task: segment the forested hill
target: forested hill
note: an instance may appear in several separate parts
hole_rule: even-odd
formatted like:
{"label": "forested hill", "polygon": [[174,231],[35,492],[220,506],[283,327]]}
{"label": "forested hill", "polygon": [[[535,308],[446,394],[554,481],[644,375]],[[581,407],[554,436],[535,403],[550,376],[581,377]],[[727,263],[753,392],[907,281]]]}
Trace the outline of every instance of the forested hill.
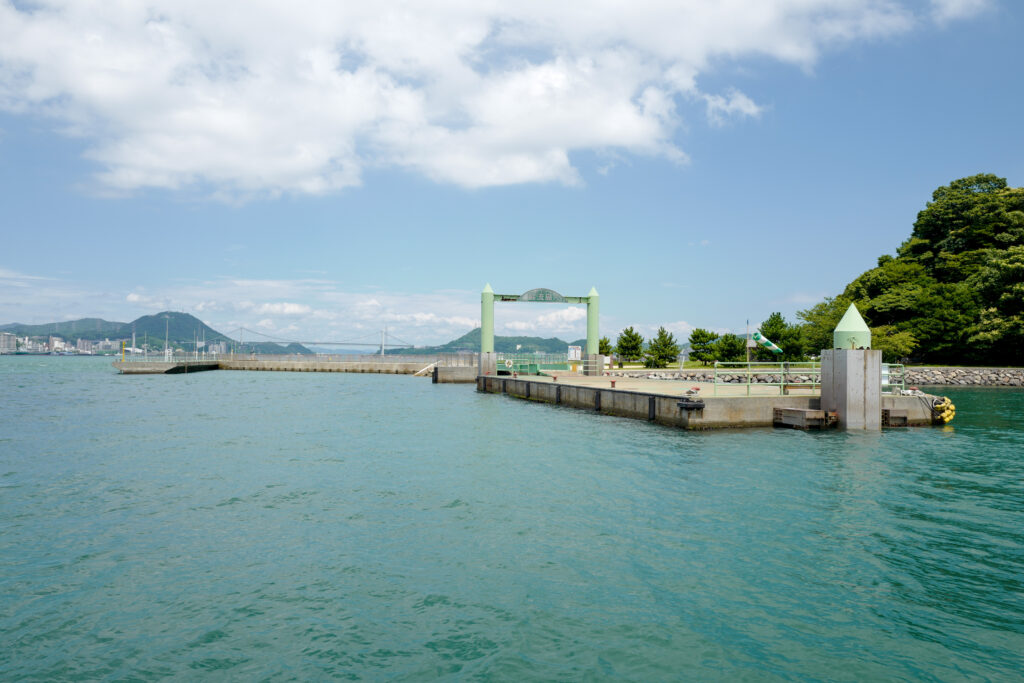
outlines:
{"label": "forested hill", "polygon": [[882,255],[876,266],[860,275],[840,294],[798,314],[805,323],[804,334],[808,348],[831,348],[831,331],[851,302],[855,303],[872,330],[874,347],[882,349],[889,358],[908,357],[919,362],[1024,365],[1024,188],[1009,187],[1005,179],[989,174],[981,174],[954,181],[935,190],[930,201],[918,215],[909,238],[898,249],[896,255]]}
{"label": "forested hill", "polygon": [[[519,353],[552,353],[565,354],[569,345],[585,346],[585,340],[579,340],[572,342],[567,342],[557,338],[546,338],[526,336],[495,336],[495,351],[507,353],[517,352],[517,345]],[[398,349],[388,350],[387,353],[404,354],[420,354],[453,353],[465,351],[479,352],[481,342],[481,331],[479,327],[458,338],[439,346],[419,347],[412,349]]]}
{"label": "forested hill", "polygon": [[196,339],[205,340],[208,344],[225,341],[238,352],[264,354],[312,354],[310,350],[299,344],[283,345],[269,342],[239,344],[187,313],[166,311],[152,315],[143,316],[129,323],[115,322],[92,318],[32,325],[14,323],[0,326],[0,331],[9,332],[19,336],[39,337],[54,336],[73,343],[77,340],[130,339],[134,333],[137,344],[148,343],[151,350],[163,350],[165,335],[172,345],[191,350]]}

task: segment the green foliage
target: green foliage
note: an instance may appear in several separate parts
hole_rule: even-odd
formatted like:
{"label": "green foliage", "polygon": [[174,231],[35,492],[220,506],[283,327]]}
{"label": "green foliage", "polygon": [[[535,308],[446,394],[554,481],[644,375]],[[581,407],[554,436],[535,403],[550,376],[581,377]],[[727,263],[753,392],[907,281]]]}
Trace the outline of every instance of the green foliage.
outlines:
{"label": "green foliage", "polygon": [[1013,246],[992,259],[972,277],[968,284],[974,287],[985,302],[991,305],[981,311],[977,321],[970,331],[969,342],[980,347],[988,357],[1000,357],[1007,363],[1015,365],[1024,364],[1024,246]]}
{"label": "green foliage", "polygon": [[802,330],[805,347],[812,353],[816,354],[822,349],[832,348],[833,342],[833,333],[835,329],[851,302],[846,296],[828,298],[809,309],[799,311],[797,315],[803,322]]}
{"label": "green foliage", "polygon": [[691,360],[700,361],[703,365],[707,365],[711,361],[715,360],[714,349],[714,342],[718,339],[718,335],[708,330],[701,328],[696,328],[691,333],[688,340],[691,348],[689,356]]}
{"label": "green foliage", "polygon": [[917,260],[927,265],[940,261],[943,253],[956,254],[990,248],[1005,249],[1012,245],[1024,243],[1024,188],[1008,188],[1006,180],[991,174],[980,174],[957,180],[935,190],[931,201],[918,215],[911,238],[899,250],[900,257]]}
{"label": "green foliage", "polygon": [[[559,338],[546,338],[526,336],[496,336],[494,339],[495,351],[505,353],[537,353],[565,354],[569,343]],[[479,352],[481,345],[481,329],[477,327],[458,338],[438,346],[417,347],[413,349],[398,349],[388,350],[388,353],[409,354],[456,353],[462,351]]]}
{"label": "green foliage", "polygon": [[714,343],[714,356],[715,360],[725,362],[742,361],[746,360],[746,339],[732,333],[722,335]]}
{"label": "green foliage", "polygon": [[643,354],[643,350],[644,338],[638,332],[634,331],[632,327],[628,327],[621,332],[617,339],[616,346],[616,351],[620,357],[625,360],[635,360],[640,358]]}
{"label": "green foliage", "polygon": [[650,368],[663,368],[677,360],[680,350],[673,334],[666,331],[664,327],[659,327],[655,336],[650,341],[644,353],[644,366]]}
{"label": "green foliage", "polygon": [[894,326],[879,326],[871,329],[872,335],[872,348],[882,351],[883,362],[890,363],[896,363],[905,361],[916,347],[917,343],[910,331],[898,331]]}
{"label": "green foliage", "polygon": [[1005,180],[988,173],[960,179],[935,190],[928,205],[919,213],[910,237],[899,247],[896,257],[881,256],[877,266],[852,281],[840,295],[799,313],[805,345],[811,351],[832,347],[831,332],[850,302],[854,302],[873,330],[873,344],[888,359],[909,357],[920,362],[1014,364],[1020,363],[1024,336],[1024,188],[1009,188]]}
{"label": "green foliage", "polygon": [[606,356],[610,356],[612,352],[612,348],[610,339],[605,336],[599,339],[599,347],[598,354]]}
{"label": "green foliage", "polygon": [[773,342],[783,350],[783,354],[776,354],[760,346],[755,349],[754,355],[757,360],[774,362],[783,361],[796,361],[805,360],[804,343],[804,336],[801,326],[788,323],[780,312],[774,312],[758,327],[761,334]]}

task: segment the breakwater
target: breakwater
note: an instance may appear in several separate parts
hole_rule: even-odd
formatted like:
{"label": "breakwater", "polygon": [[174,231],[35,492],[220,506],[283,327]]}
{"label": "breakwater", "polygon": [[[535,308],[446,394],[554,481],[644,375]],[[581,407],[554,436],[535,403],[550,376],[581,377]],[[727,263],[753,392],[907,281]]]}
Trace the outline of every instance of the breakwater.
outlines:
{"label": "breakwater", "polygon": [[425,375],[439,362],[432,359],[395,361],[377,359],[371,356],[367,360],[351,361],[325,360],[316,358],[300,360],[291,355],[278,358],[264,356],[253,358],[227,358],[208,360],[144,361],[140,360],[116,361],[112,365],[123,374],[183,374],[205,370],[229,370],[295,372],[326,372]]}
{"label": "breakwater", "polygon": [[[686,381],[701,383],[720,383],[745,384],[748,380],[748,374],[745,369],[728,371],[718,370],[717,377],[713,368],[701,369],[672,370],[668,369],[612,370],[610,376],[643,379]],[[818,372],[806,373],[800,370],[795,370],[784,373],[776,372],[750,372],[749,381],[755,384],[778,384],[782,381],[793,384],[816,384],[818,380]]]}
{"label": "breakwater", "polygon": [[1024,368],[988,368],[966,367],[907,367],[907,384],[924,385],[1000,386],[1010,386],[1019,387],[1024,386]]}
{"label": "breakwater", "polygon": [[[906,385],[993,386],[1024,387],[1024,368],[1003,368],[951,367],[906,367]],[[689,381],[710,383],[715,381],[715,374],[712,368],[705,369],[657,369],[613,370],[612,375],[624,377]],[[719,370],[718,383],[746,383],[746,375],[739,373],[730,374]],[[779,383],[779,374],[755,373],[751,375],[751,383]],[[797,372],[788,373],[786,381],[794,383],[810,382],[812,377]]]}

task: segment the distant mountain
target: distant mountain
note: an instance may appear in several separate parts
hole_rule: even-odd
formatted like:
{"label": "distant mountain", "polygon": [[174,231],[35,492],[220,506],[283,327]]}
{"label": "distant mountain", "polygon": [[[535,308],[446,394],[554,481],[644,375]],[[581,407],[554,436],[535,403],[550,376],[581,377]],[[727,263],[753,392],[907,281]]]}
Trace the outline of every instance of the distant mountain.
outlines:
{"label": "distant mountain", "polygon": [[[574,342],[566,342],[558,338],[546,338],[527,336],[495,336],[495,351],[506,353],[553,353],[564,354],[570,344],[574,345],[585,346],[585,340],[578,340]],[[425,354],[471,352],[479,352],[481,341],[481,328],[475,328],[461,337],[438,346],[418,347],[410,349],[390,349],[385,353],[392,354]]]}
{"label": "distant mountain", "polygon": [[237,352],[273,355],[284,354],[312,354],[310,350],[299,344],[294,343],[285,345],[271,342],[248,342],[240,344],[210,327],[194,316],[182,312],[165,311],[158,314],[143,316],[129,323],[113,322],[95,318],[31,325],[13,323],[0,326],[0,331],[9,332],[18,336],[41,337],[54,336],[73,342],[79,339],[93,340],[112,339],[131,339],[134,331],[137,344],[141,346],[146,338],[151,350],[163,350],[165,334],[171,344],[190,350],[196,339],[205,340],[208,344],[223,341]]}
{"label": "distant mountain", "polygon": [[112,322],[97,318],[84,318],[78,320],[36,324],[11,323],[0,326],[0,331],[12,333],[21,336],[39,337],[52,335],[68,339],[102,339],[117,336],[126,324],[121,322]]}

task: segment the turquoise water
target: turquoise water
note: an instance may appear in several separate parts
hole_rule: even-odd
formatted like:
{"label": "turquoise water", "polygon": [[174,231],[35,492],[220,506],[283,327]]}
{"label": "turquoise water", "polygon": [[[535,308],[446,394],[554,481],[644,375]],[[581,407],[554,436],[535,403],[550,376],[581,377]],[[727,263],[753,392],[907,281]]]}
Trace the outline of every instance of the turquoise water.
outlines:
{"label": "turquoise water", "polygon": [[206,674],[235,679],[492,679],[909,680],[1019,680],[1024,659],[1024,391],[947,389],[959,409],[953,426],[860,434],[759,430],[698,434],[475,392],[473,388],[402,376],[220,372],[172,376],[121,377],[101,358],[0,357],[0,680],[187,679]]}

